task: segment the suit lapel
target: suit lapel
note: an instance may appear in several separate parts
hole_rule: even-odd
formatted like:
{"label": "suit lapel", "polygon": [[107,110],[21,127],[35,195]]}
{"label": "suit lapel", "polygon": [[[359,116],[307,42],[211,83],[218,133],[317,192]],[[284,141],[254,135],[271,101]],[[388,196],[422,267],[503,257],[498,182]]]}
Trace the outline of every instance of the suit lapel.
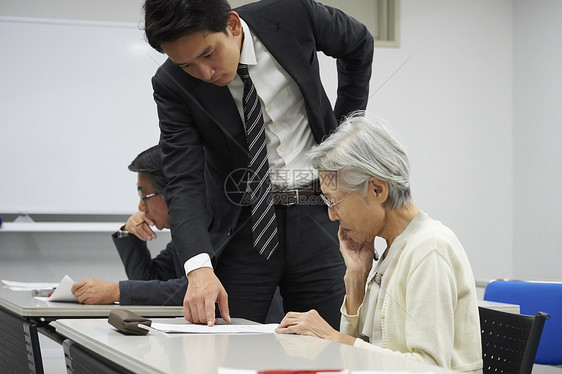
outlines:
{"label": "suit lapel", "polygon": [[201,82],[193,90],[198,100],[207,112],[211,119],[221,130],[230,141],[234,143],[235,148],[247,154],[247,145],[244,126],[238,113],[238,110],[227,87],[220,87]]}
{"label": "suit lapel", "polygon": [[[308,110],[312,110],[321,106],[318,94],[318,87],[317,74],[312,68],[308,57],[303,54],[302,47],[292,32],[280,29],[278,20],[271,19],[266,15],[260,12],[246,12],[247,9],[240,9],[240,15],[276,60],[294,80],[298,86],[302,94]],[[314,134],[316,129],[314,123],[309,123]]]}

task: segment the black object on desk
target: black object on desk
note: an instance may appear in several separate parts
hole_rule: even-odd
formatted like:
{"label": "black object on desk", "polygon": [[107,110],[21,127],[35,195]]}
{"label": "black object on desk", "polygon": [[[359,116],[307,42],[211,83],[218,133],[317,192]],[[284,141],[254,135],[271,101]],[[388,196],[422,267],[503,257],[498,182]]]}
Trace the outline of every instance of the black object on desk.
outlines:
{"label": "black object on desk", "polygon": [[124,309],[117,309],[111,311],[108,318],[108,323],[110,324],[122,332],[129,335],[146,335],[149,330],[139,327],[139,323],[150,327],[152,322],[151,320],[143,317],[131,311]]}

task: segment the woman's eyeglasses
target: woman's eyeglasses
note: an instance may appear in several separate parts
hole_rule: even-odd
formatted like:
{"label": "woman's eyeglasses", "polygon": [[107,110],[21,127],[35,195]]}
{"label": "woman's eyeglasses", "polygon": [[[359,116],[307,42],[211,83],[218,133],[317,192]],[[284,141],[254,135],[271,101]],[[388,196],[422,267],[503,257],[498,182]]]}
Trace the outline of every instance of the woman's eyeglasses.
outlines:
{"label": "woman's eyeglasses", "polygon": [[[331,202],[330,199],[323,194],[321,194],[319,195],[322,200],[324,203],[330,210],[335,211],[334,207],[342,202],[347,198],[349,191],[348,191],[344,197],[338,201]],[[331,200],[336,200],[332,198]]]}

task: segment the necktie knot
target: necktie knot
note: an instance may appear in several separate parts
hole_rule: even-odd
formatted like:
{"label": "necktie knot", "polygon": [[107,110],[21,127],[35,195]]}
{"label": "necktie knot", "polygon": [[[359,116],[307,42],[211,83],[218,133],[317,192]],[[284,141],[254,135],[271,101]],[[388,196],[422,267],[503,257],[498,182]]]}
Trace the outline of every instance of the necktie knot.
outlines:
{"label": "necktie knot", "polygon": [[248,67],[246,64],[239,64],[237,70],[237,72],[241,79],[244,81],[249,78],[249,74]]}

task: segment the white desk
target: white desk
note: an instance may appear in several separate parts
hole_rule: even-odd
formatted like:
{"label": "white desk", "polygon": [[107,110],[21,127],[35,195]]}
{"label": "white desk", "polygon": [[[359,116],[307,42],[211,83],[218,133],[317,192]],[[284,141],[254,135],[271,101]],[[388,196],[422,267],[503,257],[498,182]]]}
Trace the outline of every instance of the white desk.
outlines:
{"label": "white desk", "polygon": [[147,317],[170,317],[183,316],[183,308],[179,306],[130,306],[108,305],[84,305],[76,303],[47,302],[36,299],[31,295],[31,291],[13,291],[7,288],[0,288],[0,337],[0,372],[23,372],[42,373],[43,371],[38,335],[38,331],[50,337],[54,340],[62,343],[62,339],[49,324],[51,321],[61,318],[83,318],[102,317],[105,322],[111,310],[118,308],[125,308]]}
{"label": "white desk", "polygon": [[[50,319],[71,318],[80,318],[107,317],[112,309],[123,308],[130,310],[142,316],[149,317],[178,317],[183,316],[183,310],[182,306],[157,306],[135,305],[84,305],[76,303],[72,303],[48,302],[39,300],[31,296],[31,292],[21,291],[13,291],[7,288],[0,288],[0,307],[5,309],[21,317],[30,317]],[[519,305],[509,304],[483,300],[478,300],[478,305],[484,307],[514,313],[519,313]]]}
{"label": "white desk", "polygon": [[[56,324],[57,332],[100,356],[117,364],[122,368],[137,373],[154,373],[177,374],[181,373],[216,374],[218,367],[259,370],[272,369],[338,369],[367,370],[400,370],[414,372],[430,372],[442,374],[455,372],[435,366],[420,363],[412,359],[400,358],[312,337],[291,335],[269,334],[236,334],[226,335],[178,334],[168,334],[152,330],[145,336],[123,335],[104,320],[96,319],[82,319],[80,320],[58,320]],[[185,323],[179,319],[153,319],[154,322],[173,323]],[[244,320],[234,319],[233,323],[244,323]]]}
{"label": "white desk", "polygon": [[518,314],[520,313],[520,306],[515,304],[510,304],[498,302],[489,301],[485,300],[478,300],[478,305],[481,307],[498,310],[500,311]]}
{"label": "white desk", "polygon": [[40,319],[79,318],[108,317],[111,310],[119,308],[124,308],[146,317],[174,317],[183,316],[183,310],[182,306],[159,306],[137,305],[127,305],[121,306],[116,304],[108,305],[85,305],[77,303],[67,303],[42,301],[35,298],[31,295],[31,291],[13,291],[7,288],[0,288],[0,307],[16,315],[29,318]]}
{"label": "white desk", "polygon": [[[30,292],[12,291],[6,288],[0,288],[0,309],[18,317],[24,321],[24,328],[20,331],[22,341],[27,339],[27,357],[35,358],[28,366],[42,370],[36,329],[62,343],[61,334],[117,364],[134,372],[182,373],[187,372],[215,374],[218,366],[253,369],[276,368],[345,368],[357,370],[377,370],[442,371],[435,367],[418,366],[417,362],[404,362],[395,358],[376,355],[374,353],[313,338],[282,335],[172,335],[153,332],[147,337],[124,336],[117,332],[106,321],[110,311],[117,308],[124,308],[146,317],[170,317],[183,316],[182,307],[154,306],[84,305],[72,303],[56,303],[41,301],[32,297]],[[519,306],[480,300],[478,305],[515,313],[519,313]],[[63,318],[86,318],[103,317],[97,320],[59,320]],[[9,347],[13,342],[4,335],[3,347]],[[51,320],[58,320],[56,333],[49,325]],[[0,368],[10,360],[0,360]],[[175,321],[183,322],[183,318]],[[261,352],[257,356],[254,351]]]}

